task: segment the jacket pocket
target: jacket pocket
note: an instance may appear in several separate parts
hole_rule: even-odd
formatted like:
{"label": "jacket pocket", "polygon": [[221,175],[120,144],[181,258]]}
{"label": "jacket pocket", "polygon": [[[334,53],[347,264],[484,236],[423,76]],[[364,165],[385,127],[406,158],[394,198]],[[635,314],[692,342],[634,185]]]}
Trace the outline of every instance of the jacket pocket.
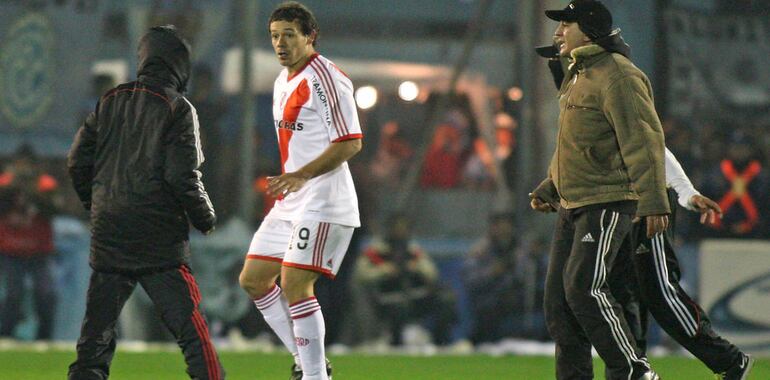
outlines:
{"label": "jacket pocket", "polygon": [[567,109],[576,110],[581,110],[597,112],[602,112],[599,109],[590,107],[583,106],[571,104],[569,104],[568,106],[567,104]]}
{"label": "jacket pocket", "polygon": [[586,147],[581,152],[583,157],[588,164],[595,170],[603,174],[608,173],[611,171],[610,163],[608,161],[604,164],[597,158],[594,151],[595,151],[594,147]]}

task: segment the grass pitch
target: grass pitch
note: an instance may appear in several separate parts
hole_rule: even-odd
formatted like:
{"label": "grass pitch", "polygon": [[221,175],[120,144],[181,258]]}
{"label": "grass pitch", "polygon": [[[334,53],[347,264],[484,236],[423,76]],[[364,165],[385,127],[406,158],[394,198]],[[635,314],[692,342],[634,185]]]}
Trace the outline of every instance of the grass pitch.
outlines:
{"label": "grass pitch", "polygon": [[[495,357],[482,355],[421,357],[390,355],[384,356],[343,355],[331,357],[335,380],[400,380],[495,379],[519,379],[528,380],[553,379],[553,361],[552,357],[530,356],[509,356]],[[0,379],[17,380],[40,380],[65,379],[68,365],[75,359],[75,351],[47,350],[43,351],[21,350],[0,351]],[[181,353],[160,351],[142,353],[120,352],[120,344],[112,366],[110,380],[142,380],[187,379]],[[291,360],[288,355],[235,352],[221,352],[220,356],[229,380],[288,379]],[[714,379],[709,370],[699,362],[693,359],[678,357],[652,358],[653,366],[665,380],[687,380]],[[770,359],[761,359],[756,362],[750,380],[770,379]],[[596,379],[603,379],[603,367],[600,360],[595,360]]]}

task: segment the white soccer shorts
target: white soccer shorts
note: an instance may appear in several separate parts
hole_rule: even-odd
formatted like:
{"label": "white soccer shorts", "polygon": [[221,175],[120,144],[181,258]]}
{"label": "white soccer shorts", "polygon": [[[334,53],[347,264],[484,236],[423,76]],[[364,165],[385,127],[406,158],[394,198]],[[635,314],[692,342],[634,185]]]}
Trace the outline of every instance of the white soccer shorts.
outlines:
{"label": "white soccer shorts", "polygon": [[278,262],[282,262],[284,266],[310,270],[320,273],[332,279],[336,276],[346,253],[355,228],[326,222],[310,221],[292,222],[278,219],[265,219],[254,235],[247,254],[247,259],[255,259]]}

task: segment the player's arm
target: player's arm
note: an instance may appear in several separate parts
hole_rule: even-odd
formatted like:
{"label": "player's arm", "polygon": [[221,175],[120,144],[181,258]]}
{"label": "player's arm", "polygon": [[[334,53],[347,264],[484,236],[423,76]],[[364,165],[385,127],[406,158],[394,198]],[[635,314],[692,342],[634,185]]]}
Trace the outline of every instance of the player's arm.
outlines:
{"label": "player's arm", "polygon": [[549,174],[549,177],[543,180],[538,187],[529,194],[531,208],[537,211],[544,212],[553,212],[558,210],[559,206],[559,196],[552,179]]}
{"label": "player's arm", "polygon": [[211,232],[214,228],[216,221],[216,215],[212,204],[201,180],[202,173],[198,170],[204,159],[200,140],[198,120],[191,105],[186,100],[181,99],[172,123],[164,141],[165,156],[164,179],[169,185],[176,198],[179,199],[193,226],[204,234]]}
{"label": "player's arm", "polygon": [[[73,143],[68,154],[67,167],[75,190],[85,209],[90,211],[91,205],[92,186],[97,138],[97,119],[96,112],[92,112],[88,116],[83,124],[76,133]],[[99,107],[97,103],[97,113]]]}
{"label": "player's arm", "polygon": [[678,196],[678,202],[681,206],[693,211],[698,211],[701,215],[700,221],[702,224],[709,223],[714,224],[717,219],[722,217],[722,211],[720,206],[715,202],[709,198],[702,195],[695,189],[679,162],[671,151],[665,148],[666,182],[668,186],[674,189]]}
{"label": "player's arm", "polygon": [[[537,211],[544,212],[554,212],[558,210],[560,206],[560,197],[553,181],[550,166],[549,167],[547,176],[529,195],[531,208]],[[555,159],[555,152],[552,160]]]}
{"label": "player's arm", "polygon": [[273,177],[268,177],[268,193],[274,196],[283,194],[283,195],[300,190],[305,184],[309,180],[334,170],[354,156],[362,149],[362,139],[358,138],[333,143],[318,157],[295,172],[287,173]]}

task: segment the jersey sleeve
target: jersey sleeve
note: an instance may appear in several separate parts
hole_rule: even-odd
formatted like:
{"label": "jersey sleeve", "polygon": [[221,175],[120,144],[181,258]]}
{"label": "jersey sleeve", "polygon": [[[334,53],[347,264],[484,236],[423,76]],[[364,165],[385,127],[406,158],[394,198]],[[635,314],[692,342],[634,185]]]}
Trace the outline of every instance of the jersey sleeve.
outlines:
{"label": "jersey sleeve", "polygon": [[317,109],[328,130],[329,137],[331,142],[337,142],[354,139],[359,139],[363,137],[355,102],[352,82],[346,75],[330,62],[315,67],[321,89],[315,87],[313,93],[315,103],[319,105]]}

